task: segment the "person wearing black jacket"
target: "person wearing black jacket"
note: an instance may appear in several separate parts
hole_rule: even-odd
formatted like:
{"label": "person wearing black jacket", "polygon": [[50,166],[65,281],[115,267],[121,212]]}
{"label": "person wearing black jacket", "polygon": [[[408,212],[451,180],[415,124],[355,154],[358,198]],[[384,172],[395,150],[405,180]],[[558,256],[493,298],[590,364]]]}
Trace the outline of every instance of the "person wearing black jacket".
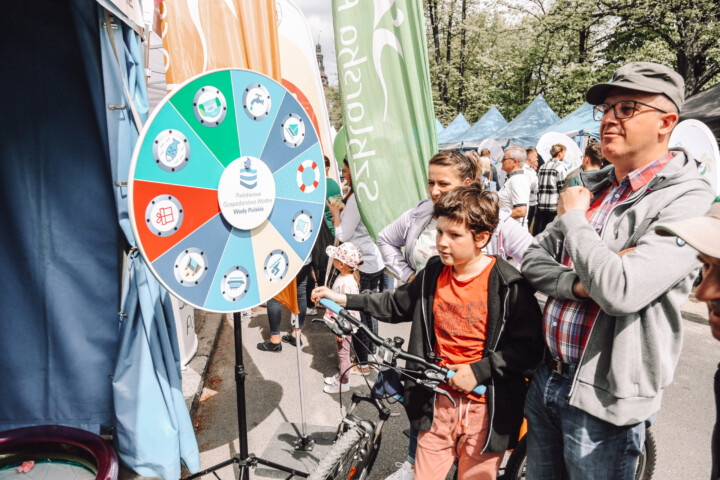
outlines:
{"label": "person wearing black jacket", "polygon": [[[463,405],[470,406],[471,400],[463,401],[478,383],[487,386],[487,394],[477,402],[486,404],[487,431],[484,435],[482,449],[473,456],[498,452],[500,461],[504,451],[516,445],[522,421],[526,391],[525,372],[536,367],[542,359],[544,347],[541,312],[531,288],[516,269],[499,257],[486,257],[480,252],[497,223],[497,200],[494,194],[482,191],[477,185],[471,184],[444,194],[435,206],[435,215],[438,219],[437,243],[440,256],[430,259],[425,269],[418,272],[414,280],[392,291],[379,293],[363,292],[358,295],[337,295],[321,287],[312,292],[315,299],[328,297],[348,309],[363,311],[384,322],[412,321],[408,350],[412,354],[445,364],[438,356],[439,346],[438,336],[447,335],[447,331],[438,330],[436,323],[438,284],[450,274],[461,290],[473,285],[474,290],[462,292],[472,298],[488,298],[482,305],[482,329],[478,337],[465,339],[468,351],[478,344],[483,346],[480,354],[469,363],[446,364],[458,372],[448,383],[456,391],[451,394]],[[419,450],[423,449],[423,435],[431,429],[441,396],[436,399],[436,394],[408,379],[404,386],[405,407],[412,425],[421,432]],[[446,237],[463,233],[462,228],[474,239],[474,252],[469,261],[453,249]],[[469,278],[462,278],[462,272],[472,261],[485,266],[483,272]],[[419,455],[415,475],[416,480],[433,477],[423,473]],[[466,329],[467,319],[458,314],[453,320],[460,329]],[[472,281],[486,273],[486,292]],[[458,312],[464,312],[468,305],[451,305]],[[463,480],[463,459],[460,455],[459,479]],[[467,379],[468,374],[472,377],[469,382],[454,379]],[[418,366],[408,362],[410,370]]]}

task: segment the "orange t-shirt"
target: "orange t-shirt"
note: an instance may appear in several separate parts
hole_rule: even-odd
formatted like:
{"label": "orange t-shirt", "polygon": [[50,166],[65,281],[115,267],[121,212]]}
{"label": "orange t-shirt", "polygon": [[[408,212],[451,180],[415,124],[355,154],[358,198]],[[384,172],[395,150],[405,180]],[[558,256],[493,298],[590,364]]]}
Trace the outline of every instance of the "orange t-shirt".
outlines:
{"label": "orange t-shirt", "polygon": [[[491,261],[480,274],[467,281],[459,281],[454,277],[451,266],[444,267],[438,279],[433,305],[434,327],[436,338],[435,353],[441,360],[441,365],[474,363],[482,359],[486,336],[488,289],[489,275],[496,261],[492,256]],[[468,397],[477,401],[484,401],[484,397],[471,392]],[[442,385],[447,390],[458,394],[448,386]]]}

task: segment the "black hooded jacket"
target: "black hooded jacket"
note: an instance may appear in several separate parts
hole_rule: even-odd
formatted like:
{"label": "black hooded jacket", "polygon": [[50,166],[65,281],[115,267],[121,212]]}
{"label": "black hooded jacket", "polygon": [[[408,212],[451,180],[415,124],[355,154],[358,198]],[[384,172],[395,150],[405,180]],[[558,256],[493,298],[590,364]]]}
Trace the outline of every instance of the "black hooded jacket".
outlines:
{"label": "black hooded jacket", "polygon": [[[524,374],[537,366],[542,359],[544,345],[541,312],[532,289],[519,272],[500,257],[496,257],[488,282],[488,313],[485,348],[482,360],[470,365],[478,382],[487,386],[487,402],[490,419],[489,434],[483,452],[500,452],[515,447],[522,422],[527,386]],[[412,325],[407,348],[411,354],[430,360],[436,341],[434,329],[433,304],[438,278],[444,266],[438,256],[429,260],[426,268],[418,272],[414,280],[392,291],[376,294],[366,291],[356,295],[348,295],[346,309],[366,312],[381,321],[393,323],[411,321]],[[429,430],[433,421],[435,393],[407,379],[404,386],[405,407],[412,425],[420,431]],[[418,367],[408,362],[409,369]]]}

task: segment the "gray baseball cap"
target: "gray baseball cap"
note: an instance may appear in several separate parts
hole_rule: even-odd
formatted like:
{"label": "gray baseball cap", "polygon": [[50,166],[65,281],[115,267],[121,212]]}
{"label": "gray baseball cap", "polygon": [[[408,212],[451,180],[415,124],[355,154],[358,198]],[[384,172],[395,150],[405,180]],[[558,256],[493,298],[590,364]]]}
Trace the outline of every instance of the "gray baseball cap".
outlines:
{"label": "gray baseball cap", "polygon": [[685,88],[684,79],[678,73],[666,66],[652,62],[631,62],[621,67],[616,70],[611,81],[593,85],[586,93],[586,99],[589,104],[596,105],[603,103],[610,89],[618,87],[651,93],[658,93],[666,95],[676,106],[679,112],[684,104],[685,94]]}
{"label": "gray baseball cap", "polygon": [[715,258],[720,258],[720,197],[717,197],[707,213],[703,216],[678,221],[665,224],[661,224],[655,227],[656,232],[662,236],[670,236],[674,235],[707,256]]}

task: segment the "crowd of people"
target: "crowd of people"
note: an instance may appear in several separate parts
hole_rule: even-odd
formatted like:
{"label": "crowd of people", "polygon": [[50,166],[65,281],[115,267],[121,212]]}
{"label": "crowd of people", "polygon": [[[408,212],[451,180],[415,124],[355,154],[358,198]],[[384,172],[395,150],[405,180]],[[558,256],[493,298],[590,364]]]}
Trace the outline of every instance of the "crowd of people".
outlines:
{"label": "crowd of people", "polygon": [[[411,322],[407,351],[456,371],[441,396],[407,379],[404,385],[404,404],[410,424],[408,458],[388,480],[442,479],[456,460],[459,479],[495,479],[505,451],[516,446],[523,418],[527,420],[527,479],[633,479],[646,428],[655,420],[665,388],[671,383],[682,345],[681,307],[687,299],[700,270],[703,278],[694,296],[707,303],[713,336],[720,339],[720,202],[688,153],[668,146],[684,102],[684,79],[667,67],[651,62],[632,62],[617,69],[611,82],[593,85],[585,95],[600,123],[600,141],[587,144],[580,168],[568,171],[563,144],[554,145],[544,160],[534,148],[506,147],[497,172],[488,152],[443,151],[430,158],[428,166],[428,197],[382,230],[374,243],[360,216],[346,159],[342,173],[348,188],[343,209],[328,202],[328,231],[335,244],[318,251],[298,275],[299,284],[309,278],[319,280],[316,289],[298,288],[298,294],[311,306],[326,296],[341,305],[377,333],[377,322]],[[337,341],[338,374],[325,379],[325,393],[347,392],[350,372],[366,376],[373,346],[359,333]],[[279,352],[282,340],[295,345],[294,332],[280,336],[279,322],[271,318],[271,337],[257,348]],[[331,259],[336,273],[327,284],[314,264],[321,256]],[[712,442],[713,479],[719,478],[720,432],[716,427]],[[720,414],[720,369],[715,379],[716,400]],[[535,290],[548,296],[543,309],[538,303]],[[484,396],[472,392],[478,384],[488,387]]]}

